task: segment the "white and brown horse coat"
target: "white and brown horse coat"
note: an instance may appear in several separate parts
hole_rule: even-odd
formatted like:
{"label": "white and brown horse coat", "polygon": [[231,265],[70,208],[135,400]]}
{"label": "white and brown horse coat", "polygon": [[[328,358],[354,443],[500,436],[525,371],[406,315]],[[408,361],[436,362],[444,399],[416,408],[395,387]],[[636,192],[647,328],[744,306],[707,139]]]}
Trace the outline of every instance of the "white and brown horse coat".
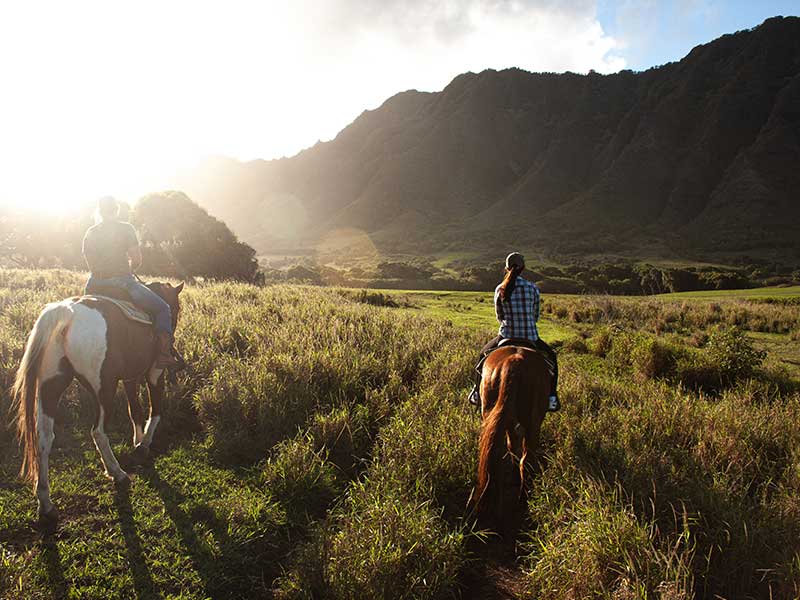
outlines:
{"label": "white and brown horse coat", "polygon": [[[78,297],[50,304],[40,314],[29,337],[13,390],[17,406],[19,436],[23,446],[22,475],[33,483],[38,501],[40,517],[58,517],[50,498],[48,461],[54,438],[54,420],[61,395],[76,377],[96,400],[98,408],[92,436],[101,458],[106,474],[116,482],[126,482],[128,478],[111,449],[105,430],[119,380],[124,380],[137,451],[147,453],[160,418],[163,383],[162,370],[153,368],[156,355],[155,335],[152,326],[128,320],[112,302],[92,297]],[[182,285],[175,287],[165,284],[155,290],[170,303],[173,313],[173,323],[177,322],[178,298]],[[137,398],[138,384],[145,377],[150,396],[150,417],[145,425]]]}

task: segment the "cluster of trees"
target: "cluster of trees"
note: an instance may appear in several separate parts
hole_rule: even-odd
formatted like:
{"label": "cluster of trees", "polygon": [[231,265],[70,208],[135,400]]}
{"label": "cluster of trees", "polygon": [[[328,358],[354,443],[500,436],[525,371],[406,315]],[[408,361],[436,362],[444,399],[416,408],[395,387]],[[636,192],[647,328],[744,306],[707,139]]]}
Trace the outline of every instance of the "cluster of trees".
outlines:
{"label": "cluster of trees", "polygon": [[252,247],[238,240],[225,223],[213,217],[183,193],[174,191],[147,195],[138,201],[132,210],[131,221],[138,229],[143,248],[143,269],[148,272],[165,274],[183,278],[199,276],[217,279],[234,279],[253,282],[260,279],[255,251]]}
{"label": "cluster of trees", "polygon": [[[800,268],[754,260],[748,264],[736,267],[708,266],[664,267],[638,263],[603,263],[591,264],[579,263],[562,266],[531,265],[526,274],[548,293],[594,293],[624,295],[644,295],[684,291],[726,289],[737,289],[767,285],[800,284]],[[309,261],[282,269],[264,269],[264,275],[267,281],[289,281],[339,286],[399,289],[427,289],[484,291],[494,289],[503,276],[502,270],[497,267],[468,266],[457,268],[440,269],[424,259],[415,259],[411,261],[385,261],[371,267],[338,268],[327,265],[317,265]]]}
{"label": "cluster of trees", "polygon": [[[752,275],[752,269],[717,267],[661,267],[648,264],[624,263],[601,263],[594,265],[577,264],[564,267],[548,267],[540,269],[534,276],[547,291],[558,292],[584,292],[632,295],[654,294],[685,291],[746,288],[769,283]],[[783,268],[785,279],[782,283],[789,283],[792,278],[792,270]]]}
{"label": "cluster of trees", "polygon": [[[213,217],[182,192],[169,191],[147,195],[139,200],[132,208],[122,204],[121,218],[134,224],[139,232],[143,248],[143,264],[140,270],[144,273],[182,278],[201,277],[259,282],[261,277],[254,249],[239,240],[223,222]],[[33,268],[62,267],[72,269],[86,269],[81,250],[83,234],[94,222],[94,203],[79,206],[72,214],[57,218],[44,218],[39,214],[21,211],[0,213],[0,263]]]}

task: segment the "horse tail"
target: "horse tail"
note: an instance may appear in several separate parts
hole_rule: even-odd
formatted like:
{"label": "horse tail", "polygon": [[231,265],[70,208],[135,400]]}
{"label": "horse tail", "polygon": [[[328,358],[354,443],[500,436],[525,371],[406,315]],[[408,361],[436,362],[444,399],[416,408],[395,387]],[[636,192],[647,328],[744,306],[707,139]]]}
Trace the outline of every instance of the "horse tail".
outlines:
{"label": "horse tail", "polygon": [[12,407],[16,406],[17,416],[17,430],[18,438],[23,450],[23,459],[20,474],[22,478],[33,483],[38,479],[39,464],[38,459],[38,445],[36,423],[36,391],[39,373],[44,353],[52,338],[70,322],[72,314],[70,307],[65,302],[49,304],[39,316],[28,338],[25,350],[11,391]]}
{"label": "horse tail", "polygon": [[504,438],[510,427],[509,421],[517,401],[518,388],[516,372],[517,365],[522,361],[522,356],[512,355],[507,358],[500,367],[500,382],[497,399],[492,409],[485,418],[481,430],[479,440],[478,482],[475,493],[476,503],[476,512],[480,512],[481,504],[490,482],[491,473],[496,473]]}

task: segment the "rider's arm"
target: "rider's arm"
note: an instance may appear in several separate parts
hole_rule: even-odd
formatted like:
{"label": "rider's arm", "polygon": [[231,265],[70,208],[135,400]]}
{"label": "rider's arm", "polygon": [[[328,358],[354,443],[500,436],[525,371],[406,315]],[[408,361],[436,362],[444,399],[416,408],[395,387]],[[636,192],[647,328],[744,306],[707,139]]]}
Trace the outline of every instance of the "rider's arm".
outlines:
{"label": "rider's arm", "polygon": [[534,304],[534,321],[538,321],[540,316],[541,300],[541,295],[538,286],[534,286],[534,296],[533,300]]}
{"label": "rider's arm", "polygon": [[140,267],[142,262],[142,255],[139,240],[135,230],[132,226],[129,225],[129,230],[127,233],[128,238],[127,242],[128,248],[127,253],[132,271],[134,271]]}
{"label": "rider's arm", "polygon": [[95,250],[92,236],[87,232],[83,239],[82,246],[82,253],[85,261],[90,271],[92,271],[94,263],[95,254]]}
{"label": "rider's arm", "polygon": [[141,250],[138,244],[128,249],[128,257],[130,262],[131,268],[134,271],[140,267],[142,262],[142,255]]}
{"label": "rider's arm", "polygon": [[494,300],[496,316],[498,322],[502,323],[504,319],[504,314],[502,306],[502,302],[500,296],[499,291],[495,290]]}

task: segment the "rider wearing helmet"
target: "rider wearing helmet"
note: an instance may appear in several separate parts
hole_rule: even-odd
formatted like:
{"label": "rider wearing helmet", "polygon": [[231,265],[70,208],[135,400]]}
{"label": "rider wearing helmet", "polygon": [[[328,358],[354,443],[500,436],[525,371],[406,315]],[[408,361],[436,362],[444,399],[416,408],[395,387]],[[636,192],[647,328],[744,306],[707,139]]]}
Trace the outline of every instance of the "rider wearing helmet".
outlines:
{"label": "rider wearing helmet", "polygon": [[521,274],[525,267],[524,258],[519,252],[513,252],[507,256],[505,264],[505,275],[503,280],[496,288],[494,298],[495,312],[500,325],[499,334],[483,347],[476,371],[476,383],[469,395],[469,401],[473,404],[480,406],[480,396],[481,368],[488,353],[497,348],[502,341],[510,338],[527,340],[537,350],[543,353],[551,364],[553,369],[553,376],[548,411],[557,411],[560,407],[556,392],[558,374],[556,353],[539,337],[536,323],[540,314],[540,291],[536,284],[523,278]]}
{"label": "rider wearing helmet", "polygon": [[92,294],[94,289],[111,287],[125,290],[132,301],[150,315],[155,323],[158,352],[155,365],[158,368],[174,367],[178,364],[174,356],[172,316],[169,304],[134,277],[133,272],[141,265],[142,256],[137,233],[132,225],[119,219],[120,204],[111,196],[99,199],[97,213],[97,223],[88,229],[83,240],[82,253],[91,272],[85,288],[85,294]]}

